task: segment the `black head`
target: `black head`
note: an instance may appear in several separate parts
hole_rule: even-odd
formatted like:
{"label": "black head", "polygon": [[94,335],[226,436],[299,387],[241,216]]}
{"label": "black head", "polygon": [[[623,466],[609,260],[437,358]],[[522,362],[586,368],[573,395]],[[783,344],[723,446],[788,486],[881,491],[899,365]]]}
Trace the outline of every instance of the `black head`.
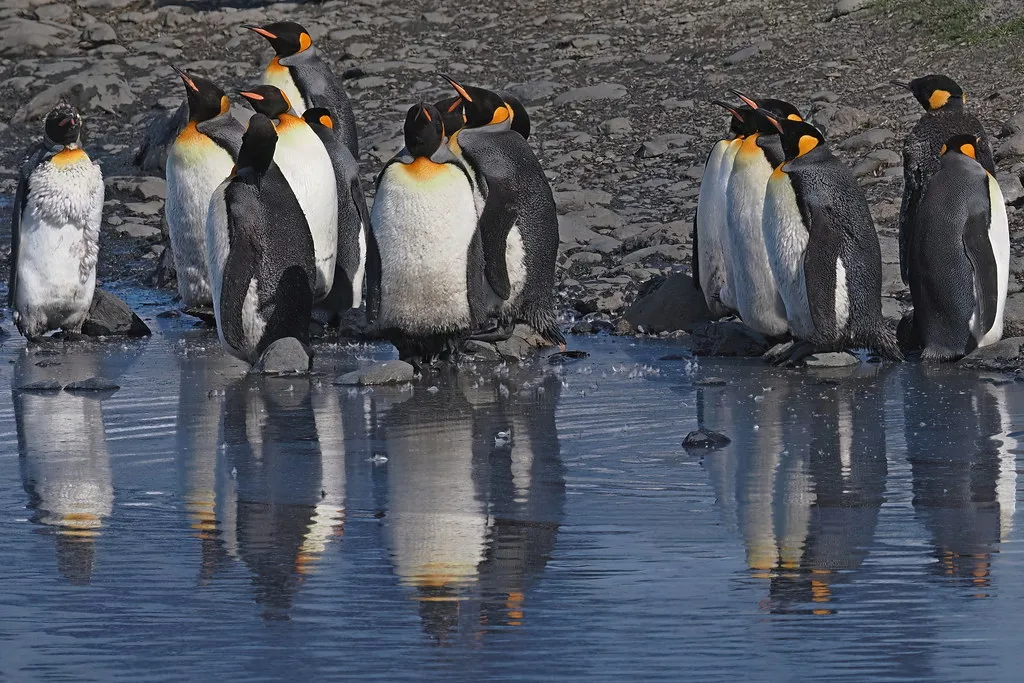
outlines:
{"label": "black head", "polygon": [[199,122],[206,121],[230,110],[230,102],[223,91],[212,82],[204,78],[196,76],[190,76],[182,69],[172,66],[185,85],[190,121]]}
{"label": "black head", "polygon": [[405,142],[407,151],[414,157],[430,157],[440,146],[444,137],[444,128],[442,114],[434,105],[420,103],[411,107],[408,111],[404,127]]}
{"label": "black head", "polygon": [[934,111],[948,106],[953,107],[962,106],[965,101],[965,95],[961,87],[950,78],[944,75],[929,75],[912,80],[908,83],[896,81],[891,81],[892,84],[909,90],[927,111]]}
{"label": "black head", "polygon": [[797,107],[786,101],[780,99],[770,98],[766,98],[755,100],[735,90],[729,91],[742,100],[746,105],[752,109],[757,110],[761,109],[779,118],[783,118],[794,121],[804,121],[803,116]]}
{"label": "black head", "polygon": [[498,94],[484,89],[470,86],[463,86],[446,75],[442,75],[456,91],[462,100],[465,114],[465,127],[470,128],[477,128],[502,122],[513,116],[513,112]]}
{"label": "black head", "polygon": [[458,95],[435,102],[434,106],[441,114],[443,122],[445,133],[450,136],[465,125],[465,114],[462,97]]}
{"label": "black head", "polygon": [[825,143],[824,137],[818,129],[809,123],[802,121],[796,121],[765,112],[761,115],[774,126],[780,136],[786,162],[807,154]]}
{"label": "black head", "polygon": [[711,102],[727,110],[731,115],[729,132],[736,137],[744,137],[757,131],[757,127],[756,122],[753,116],[753,109],[745,105],[741,107],[735,107],[725,102],[718,100],[714,100]]}
{"label": "black head", "polygon": [[276,131],[272,122],[267,116],[257,112],[250,119],[242,139],[242,143],[235,168],[239,170],[246,168],[251,168],[260,173],[266,172],[272,162],[278,138]]}
{"label": "black head", "polygon": [[44,127],[46,138],[56,144],[66,146],[78,144],[82,126],[82,118],[78,111],[71,105],[65,102],[59,102],[46,116]]}
{"label": "black head", "polygon": [[250,105],[256,111],[274,120],[291,110],[291,104],[284,92],[275,86],[267,85],[261,85],[239,93]]}
{"label": "black head", "polygon": [[314,107],[308,109],[303,113],[302,117],[311,127],[318,126],[334,129],[336,123],[329,110],[323,107]]}
{"label": "black head", "polygon": [[952,137],[943,145],[940,152],[942,155],[951,154],[962,154],[971,158],[977,160],[977,152],[980,142],[976,136],[968,134],[961,134]]}
{"label": "black head", "polygon": [[312,45],[312,39],[306,30],[297,22],[274,22],[263,26],[249,25],[243,25],[248,29],[265,37],[273,47],[278,57],[287,57],[309,49]]}

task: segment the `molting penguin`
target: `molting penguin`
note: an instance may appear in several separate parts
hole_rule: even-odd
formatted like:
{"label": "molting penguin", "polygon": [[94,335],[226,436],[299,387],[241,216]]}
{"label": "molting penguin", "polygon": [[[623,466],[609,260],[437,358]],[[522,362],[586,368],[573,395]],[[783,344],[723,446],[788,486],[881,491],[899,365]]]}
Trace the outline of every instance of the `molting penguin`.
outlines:
{"label": "molting penguin", "polygon": [[206,219],[211,197],[217,187],[230,173],[239,149],[245,127],[229,113],[230,103],[222,90],[210,81],[199,77],[190,77],[186,72],[174,67],[185,86],[189,121],[170,146],[166,162],[167,196],[165,212],[176,269],[179,294],[186,307],[209,307],[212,303],[206,260]]}
{"label": "molting penguin", "polygon": [[263,36],[270,42],[276,53],[264,72],[262,83],[280,88],[284,92],[294,107],[293,114],[299,117],[307,108],[324,107],[330,110],[332,117],[337,124],[337,131],[355,159],[359,158],[357,130],[351,104],[339,78],[319,55],[308,32],[299,24],[285,21],[259,26],[248,25],[244,27]]}
{"label": "molting penguin", "polygon": [[727,232],[727,188],[735,156],[744,137],[755,131],[749,117],[749,107],[745,112],[719,101],[712,102],[723,107],[731,113],[729,134],[714,145],[707,159],[700,187],[697,211],[694,216],[692,271],[695,285],[703,294],[709,309],[715,317],[722,317],[735,310],[735,300],[725,301],[722,294],[729,296],[733,289],[731,272],[732,262],[728,248],[730,241]]}
{"label": "molting penguin", "polygon": [[371,232],[367,262],[367,317],[397,347],[400,358],[430,362],[436,357],[447,358],[458,352],[459,345],[486,316],[483,249],[476,225],[484,200],[477,194],[472,170],[445,145],[441,113],[433,105],[421,104],[409,108],[404,128],[406,147],[378,174],[371,216]]}
{"label": "molting penguin", "polygon": [[[464,99],[459,95],[439,101],[434,105],[442,114],[444,121],[446,135],[450,136],[465,125]],[[504,91],[495,92],[511,110],[511,129],[519,133],[525,139],[529,140],[531,129],[531,122],[527,111],[519,99]]]}
{"label": "molting penguin", "polygon": [[94,292],[104,196],[104,186],[100,167],[80,148],[81,116],[72,105],[61,103],[48,113],[44,126],[44,140],[33,150],[22,168],[16,193],[11,231],[12,245],[10,264],[9,301],[17,328],[26,338],[33,339],[59,328],[78,334],[88,315]]}
{"label": "molting penguin", "polygon": [[939,169],[931,178],[914,214],[916,221],[907,246],[911,293],[914,304],[914,323],[918,337],[924,344],[923,358],[938,360],[952,360],[1001,339],[1009,272],[1009,231],[1003,196],[997,181],[978,161],[979,139],[971,134],[952,137],[943,147]]}
{"label": "molting penguin", "polygon": [[337,130],[336,121],[328,109],[318,107],[305,110],[303,117],[312,130],[320,139],[329,153],[333,164],[338,196],[337,239],[337,254],[334,279],[330,294],[324,305],[333,315],[349,308],[357,308],[361,305],[363,296],[363,285],[369,225],[369,213],[359,177],[358,163],[345,145]]}
{"label": "molting penguin", "polygon": [[965,134],[980,138],[976,147],[977,159],[988,173],[995,175],[994,159],[984,128],[978,119],[964,109],[966,97],[962,89],[955,81],[944,75],[931,75],[912,80],[908,83],[893,81],[892,84],[910,90],[926,111],[905,139],[903,149],[904,171],[904,190],[899,219],[899,239],[901,271],[903,282],[910,284],[907,251],[916,221],[915,215],[931,176],[939,170],[941,146],[953,136]]}
{"label": "molting penguin", "polygon": [[274,160],[279,167],[303,210],[314,242],[316,253],[317,277],[314,293],[317,301],[323,300],[332,289],[336,263],[338,232],[338,197],[333,162],[324,144],[305,120],[290,113],[291,105],[283,91],[273,86],[264,85],[240,93],[256,111],[276,121],[277,142]]}
{"label": "molting penguin", "polygon": [[463,100],[467,125],[450,136],[449,147],[473,169],[476,182],[486,200],[479,222],[485,262],[485,276],[490,289],[489,309],[497,317],[498,329],[491,335],[477,335],[482,339],[508,337],[515,322],[526,322],[551,344],[564,345],[564,338],[557,324],[554,307],[555,263],[559,239],[556,209],[551,189],[542,167],[524,137],[511,129],[513,110],[495,93],[479,88],[465,87],[446,77]]}
{"label": "molting penguin", "polygon": [[235,173],[216,190],[210,206],[209,220],[213,227],[209,232],[226,237],[209,245],[209,263],[218,331],[222,343],[231,354],[250,363],[255,363],[270,344],[282,338],[294,337],[308,348],[316,270],[313,239],[301,208],[285,177],[274,161],[277,136],[272,121],[258,113],[251,118],[244,136]]}
{"label": "molting penguin", "polygon": [[780,115],[800,118],[799,113],[793,106],[779,100],[765,100],[762,105],[737,93],[752,110],[747,115],[754,130],[741,143],[735,157],[726,190],[728,250],[731,260],[730,296],[735,297],[736,307],[744,324],[767,336],[776,337],[787,333],[786,312],[772,275],[761,227],[765,190],[773,170],[784,160],[777,130],[764,115],[764,110],[774,111]]}
{"label": "molting penguin", "polygon": [[788,323],[793,336],[806,343],[792,346],[788,360],[791,364],[818,350],[837,350],[849,343],[866,345],[892,360],[902,359],[892,332],[886,327],[881,314],[881,256],[877,237],[865,195],[849,168],[832,155],[819,131],[810,124],[782,118],[768,117],[780,131],[786,161],[773,172],[767,186],[764,205],[763,232],[775,280],[785,303]]}

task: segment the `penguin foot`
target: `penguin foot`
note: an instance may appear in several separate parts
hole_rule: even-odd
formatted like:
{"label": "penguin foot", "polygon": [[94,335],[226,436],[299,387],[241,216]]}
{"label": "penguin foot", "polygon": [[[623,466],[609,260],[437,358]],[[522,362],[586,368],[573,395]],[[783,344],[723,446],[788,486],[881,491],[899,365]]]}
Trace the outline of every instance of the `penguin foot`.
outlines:
{"label": "penguin foot", "polygon": [[508,340],[512,336],[514,329],[514,324],[506,324],[504,325],[498,325],[475,333],[469,337],[470,340],[488,343],[495,343]]}
{"label": "penguin foot", "polygon": [[795,341],[789,350],[779,358],[772,363],[776,366],[796,367],[802,363],[806,358],[822,350],[813,343],[806,341]]}
{"label": "penguin foot", "polygon": [[773,364],[781,358],[787,355],[791,350],[794,345],[794,341],[782,342],[784,343],[777,344],[764,353],[762,357],[765,361]]}

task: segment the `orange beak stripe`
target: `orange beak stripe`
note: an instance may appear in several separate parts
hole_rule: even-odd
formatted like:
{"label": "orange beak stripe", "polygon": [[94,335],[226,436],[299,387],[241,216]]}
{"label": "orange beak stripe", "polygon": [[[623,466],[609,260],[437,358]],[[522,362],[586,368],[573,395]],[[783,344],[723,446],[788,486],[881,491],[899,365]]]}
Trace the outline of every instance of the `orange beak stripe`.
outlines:
{"label": "orange beak stripe", "polygon": [[456,91],[460,96],[468,102],[472,103],[474,101],[472,99],[466,91],[463,86],[462,86],[448,76],[442,74],[442,75]]}
{"label": "orange beak stripe", "polygon": [[245,91],[238,93],[247,99],[261,101],[265,99],[262,95],[252,92],[246,92]]}
{"label": "orange beak stripe", "polygon": [[428,121],[432,122],[432,118],[429,112],[426,108],[423,108],[422,111]]}
{"label": "orange beak stripe", "polygon": [[250,31],[251,30],[269,39],[277,39],[278,36],[267,30],[260,27],[250,27]]}
{"label": "orange beak stripe", "polygon": [[458,98],[451,104],[446,113],[451,113],[455,111],[457,107],[461,105],[462,101],[461,97]]}

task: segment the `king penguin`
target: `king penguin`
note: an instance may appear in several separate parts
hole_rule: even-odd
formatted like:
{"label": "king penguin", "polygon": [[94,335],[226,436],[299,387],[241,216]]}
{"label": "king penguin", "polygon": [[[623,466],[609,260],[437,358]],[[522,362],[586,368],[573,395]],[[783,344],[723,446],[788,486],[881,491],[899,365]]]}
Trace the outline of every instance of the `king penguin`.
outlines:
{"label": "king penguin", "polygon": [[292,105],[292,113],[299,117],[307,108],[322,107],[329,109],[332,117],[337,122],[337,132],[355,159],[359,158],[358,136],[352,106],[341,82],[324,59],[319,55],[308,32],[298,23],[285,21],[260,26],[248,25],[244,27],[267,38],[276,53],[264,72],[262,82],[279,88],[284,91]]}
{"label": "king penguin", "polygon": [[[437,102],[434,106],[443,114],[446,135],[450,136],[465,125],[464,99],[457,95]],[[526,140],[530,139],[531,127],[531,122],[527,111],[519,99],[509,93],[502,91],[495,92],[511,110],[511,129],[519,133]]]}
{"label": "king penguin", "polygon": [[979,120],[965,109],[966,95],[956,82],[944,75],[930,75],[915,79],[907,83],[892,81],[893,85],[909,90],[924,108],[925,113],[907,136],[903,148],[904,174],[904,189],[899,218],[899,238],[901,273],[903,281],[909,284],[910,278],[907,250],[912,237],[912,230],[917,223],[915,215],[930,179],[939,169],[941,146],[952,137],[961,134],[973,135],[980,141],[976,147],[977,160],[989,174],[995,174],[994,159],[985,129]]}
{"label": "king penguin", "polygon": [[166,166],[167,194],[165,213],[176,270],[179,293],[185,308],[199,308],[212,306],[212,300],[206,261],[206,218],[212,194],[219,184],[229,175],[240,146],[244,127],[230,112],[230,102],[221,89],[209,80],[191,76],[180,69],[174,68],[185,85],[189,122],[169,147]]}
{"label": "king penguin", "polygon": [[369,213],[364,193],[360,182],[358,164],[338,133],[336,121],[328,109],[318,107],[305,110],[303,117],[315,134],[320,138],[332,160],[337,188],[338,204],[337,233],[337,254],[334,279],[329,297],[324,303],[329,312],[336,315],[349,308],[360,308],[363,297],[363,286],[369,224]]}
{"label": "king penguin", "polygon": [[729,134],[714,145],[707,158],[699,191],[698,206],[694,217],[692,271],[695,286],[702,292],[709,309],[717,319],[736,311],[734,297],[727,303],[724,297],[734,290],[734,285],[730,284],[732,263],[728,247],[730,243],[727,231],[727,187],[736,153],[743,138],[754,131],[749,107],[744,111],[717,100],[713,104],[724,107],[731,115]]}
{"label": "king penguin", "polygon": [[12,242],[8,296],[15,324],[22,335],[32,340],[58,328],[78,334],[87,317],[94,295],[104,195],[104,185],[99,165],[91,160],[80,145],[82,119],[76,108],[61,102],[49,112],[44,122],[44,139],[31,153],[22,168],[16,192],[11,230]]}
{"label": "king penguin", "polygon": [[902,359],[892,332],[887,328],[881,314],[881,258],[878,240],[866,198],[851,170],[832,154],[819,131],[809,123],[768,115],[780,131],[785,160],[770,176],[764,200],[763,232],[773,274],[785,304],[788,325],[794,337],[803,343],[791,346],[787,361],[794,364],[816,351],[839,350],[846,344],[866,345],[893,361]]}
{"label": "king penguin", "polygon": [[476,190],[473,171],[443,143],[444,133],[441,113],[429,103],[411,106],[404,125],[405,148],[387,163],[376,179],[367,264],[367,316],[396,347],[400,358],[422,365],[456,356],[460,345],[486,317],[483,250],[476,223],[484,202]]}
{"label": "king penguin", "polygon": [[480,339],[508,338],[515,323],[525,322],[551,344],[564,346],[565,341],[557,322],[554,308],[555,264],[559,239],[556,209],[551,189],[540,163],[524,137],[511,129],[513,111],[497,94],[481,88],[463,86],[445,76],[462,100],[466,119],[465,126],[450,136],[449,147],[473,169],[476,182],[486,200],[479,222],[485,262],[485,276],[490,289],[489,306],[498,323],[493,331],[474,335]]}
{"label": "king penguin", "polygon": [[222,343],[233,356],[254,364],[268,346],[279,339],[294,337],[308,349],[316,270],[313,239],[298,200],[274,160],[278,136],[270,119],[257,112],[250,120],[244,135],[235,172],[217,188],[210,205],[209,222],[216,227],[209,232],[225,237],[209,244],[209,265],[218,332]]}
{"label": "king penguin", "polygon": [[763,100],[761,104],[735,92],[751,110],[748,114],[753,131],[743,139],[735,156],[726,191],[728,250],[731,261],[730,297],[734,297],[740,317],[747,326],[769,337],[779,337],[787,333],[786,312],[772,274],[761,228],[766,186],[773,171],[784,159],[777,130],[763,114],[767,110],[798,121],[800,115],[794,106],[779,100]]}
{"label": "king penguin", "polygon": [[333,162],[324,144],[303,118],[291,114],[292,105],[284,92],[275,86],[262,85],[240,93],[256,111],[276,121],[277,142],[274,160],[284,175],[302,208],[312,235],[316,251],[317,280],[314,292],[317,302],[327,297],[333,285],[336,262],[338,233],[338,197]]}
{"label": "king penguin", "polygon": [[970,134],[951,137],[943,146],[939,169],[931,178],[915,213],[916,222],[908,246],[911,294],[914,304],[914,323],[917,335],[924,345],[923,358],[933,360],[952,360],[1001,339],[1009,273],[1009,231],[1003,196],[997,181],[978,160],[979,138]]}

